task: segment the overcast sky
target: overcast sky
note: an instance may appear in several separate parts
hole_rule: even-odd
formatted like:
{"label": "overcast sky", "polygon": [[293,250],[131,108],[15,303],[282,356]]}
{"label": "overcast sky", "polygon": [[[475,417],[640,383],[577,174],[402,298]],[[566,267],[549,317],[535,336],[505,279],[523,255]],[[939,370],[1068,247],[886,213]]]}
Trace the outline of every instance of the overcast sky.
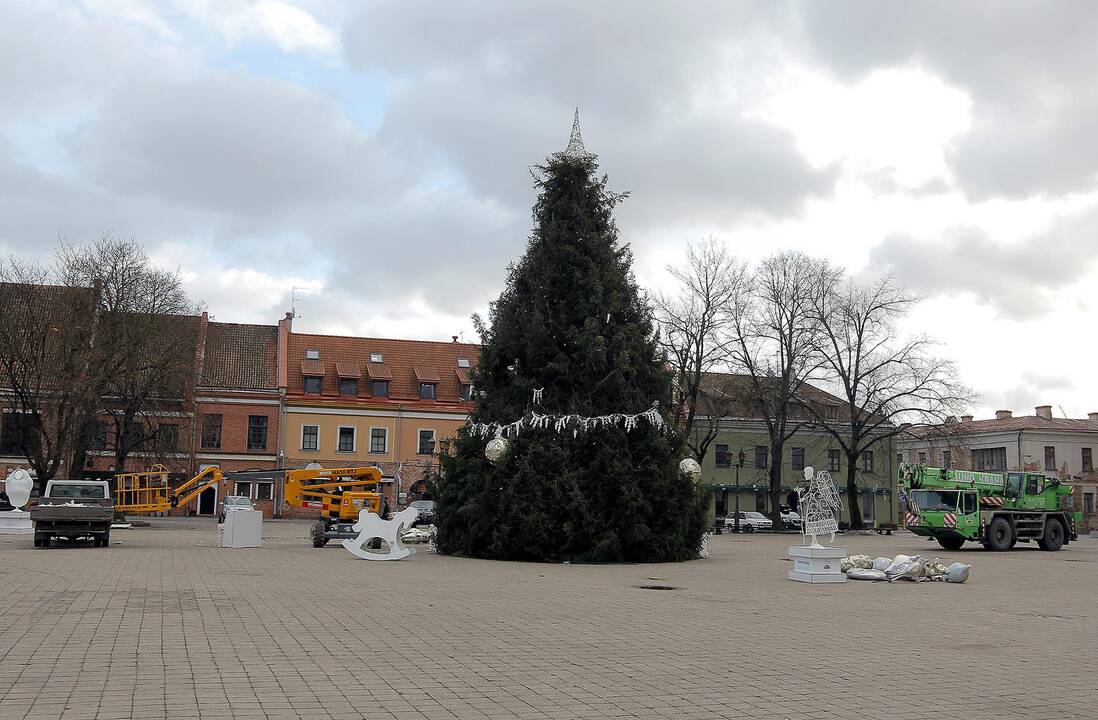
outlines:
{"label": "overcast sky", "polygon": [[1091,2],[632,2],[303,2],[224,0],[89,0],[65,3],[5,1],[0,14],[0,250],[27,257],[46,252],[59,234],[80,242],[108,232],[140,239],[160,264],[183,269],[191,290],[219,321],[275,322],[289,306],[294,286],[303,331],[475,341],[469,317],[499,294],[507,263],[523,252],[534,198],[528,167],[566,145],[574,108],[579,105],[587,149],[597,153],[614,189],[633,192],[617,216],[642,286],[657,289],[687,243],[712,234],[748,260],[788,247],[824,256],[856,273],[893,272],[925,298],[906,330],[934,334],[981,396],[977,414],[1049,403],[1075,417],[1098,410],[1096,316],[1098,268],[1098,6]]}

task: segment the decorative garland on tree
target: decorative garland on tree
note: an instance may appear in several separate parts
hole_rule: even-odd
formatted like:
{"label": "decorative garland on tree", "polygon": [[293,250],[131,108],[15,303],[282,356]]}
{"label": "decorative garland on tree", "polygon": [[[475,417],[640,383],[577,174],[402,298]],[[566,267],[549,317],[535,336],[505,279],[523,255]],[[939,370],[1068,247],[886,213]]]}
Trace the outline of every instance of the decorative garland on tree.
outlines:
{"label": "decorative garland on tree", "polygon": [[503,438],[519,434],[523,428],[536,429],[551,429],[560,434],[564,434],[570,430],[574,438],[581,432],[621,425],[627,432],[635,429],[638,423],[643,420],[662,433],[668,432],[668,427],[659,411],[658,400],[647,410],[641,413],[630,415],[618,413],[592,417],[581,416],[577,414],[559,415],[541,414],[533,412],[511,423],[469,423],[466,427],[468,433],[473,436]]}

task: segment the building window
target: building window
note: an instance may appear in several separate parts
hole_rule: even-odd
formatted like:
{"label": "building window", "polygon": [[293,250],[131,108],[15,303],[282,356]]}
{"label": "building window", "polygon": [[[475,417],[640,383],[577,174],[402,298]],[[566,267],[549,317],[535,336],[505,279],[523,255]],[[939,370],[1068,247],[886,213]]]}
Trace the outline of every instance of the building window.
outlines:
{"label": "building window", "polygon": [[337,450],[340,452],[354,452],[355,448],[355,436],[356,432],[354,427],[338,427],[338,439]]}
{"label": "building window", "polygon": [[370,453],[387,453],[387,428],[371,428],[370,435]]}
{"label": "building window", "polygon": [[1092,448],[1082,448],[1082,472],[1092,472],[1094,468],[1093,467]]}
{"label": "building window", "polygon": [[305,352],[305,359],[312,360],[320,360],[320,353],[319,349],[307,349]]}
{"label": "building window", "polygon": [[979,471],[1002,471],[1006,470],[1006,447],[999,447],[997,448],[987,448],[972,450],[972,469]]}
{"label": "building window", "polygon": [[862,469],[866,472],[872,472],[874,468],[874,452],[867,450],[862,452]]}
{"label": "building window", "polygon": [[952,469],[952,459],[950,450],[942,450],[942,467],[946,469]]}
{"label": "building window", "polygon": [[373,397],[387,397],[389,394],[389,381],[385,380],[373,380],[371,383],[371,393]]}
{"label": "building window", "polygon": [[302,435],[301,450],[318,450],[319,425],[304,425],[302,428]]}
{"label": "building window", "polygon": [[1093,492],[1085,492],[1083,495],[1083,513],[1086,515],[1094,515],[1094,501],[1095,497]]}
{"label": "building window", "polygon": [[204,449],[217,449],[221,448],[221,442],[223,415],[219,414],[203,414],[202,419],[201,447]]}
{"label": "building window", "polygon": [[768,467],[768,447],[761,445],[757,445],[754,447],[755,463],[755,467],[764,469]]}
{"label": "building window", "polygon": [[472,395],[472,385],[464,382],[461,386],[461,390],[460,394],[461,400],[466,401],[470,400]]}
{"label": "building window", "polygon": [[731,466],[729,451],[729,446],[725,444],[717,444],[715,451],[715,466],[719,468],[727,468]]}
{"label": "building window", "polygon": [[234,489],[234,495],[251,498],[251,483],[244,481],[236,481]]}
{"label": "building window", "polygon": [[160,424],[157,428],[155,434],[155,444],[157,452],[169,453],[177,452],[178,446],[179,426],[175,424]]}
{"label": "building window", "polygon": [[904,460],[904,456],[903,452],[897,452],[896,457],[897,466],[898,465],[903,465],[905,461]]}
{"label": "building window", "polygon": [[358,381],[355,379],[340,379],[339,387],[341,396],[357,396],[358,388]]}
{"label": "building window", "polygon": [[1056,463],[1055,450],[1055,446],[1044,446],[1044,469],[1047,471],[1055,471],[1057,468]]}
{"label": "building window", "polygon": [[804,470],[805,466],[804,453],[804,448],[792,448],[791,453],[791,466],[793,470],[798,471]]}
{"label": "building window", "polygon": [[826,418],[829,420],[838,420],[838,407],[836,406],[830,405],[826,407]]}
{"label": "building window", "polygon": [[32,423],[32,417],[27,414],[8,411],[4,411],[2,415],[2,425],[0,425],[0,454],[7,455],[23,455],[25,448],[30,449],[32,454],[37,452],[40,443],[38,434]]}
{"label": "building window", "polygon": [[425,455],[430,455],[435,453],[435,430],[419,430],[418,445],[418,454]]}
{"label": "building window", "polygon": [[267,446],[268,422],[268,417],[264,415],[249,415],[248,420],[247,450],[265,450]]}
{"label": "building window", "polygon": [[102,420],[96,420],[92,431],[91,444],[90,449],[95,450],[103,450],[107,449],[109,441],[109,426],[107,422]]}
{"label": "building window", "polygon": [[370,355],[370,363],[383,363],[384,361],[382,353],[372,352]]}
{"label": "building window", "polygon": [[432,400],[436,399],[436,384],[432,383],[419,383],[419,398],[423,400]]}
{"label": "building window", "polygon": [[256,485],[255,500],[271,500],[273,497],[273,482],[257,482]]}
{"label": "building window", "polygon": [[838,472],[841,468],[841,454],[840,450],[834,449],[828,449],[828,470],[831,472]]}
{"label": "building window", "polygon": [[925,451],[917,452],[917,463],[920,465],[925,465],[926,463],[927,455]]}
{"label": "building window", "polygon": [[321,384],[322,378],[318,376],[306,376],[304,379],[304,392],[308,394],[321,394]]}

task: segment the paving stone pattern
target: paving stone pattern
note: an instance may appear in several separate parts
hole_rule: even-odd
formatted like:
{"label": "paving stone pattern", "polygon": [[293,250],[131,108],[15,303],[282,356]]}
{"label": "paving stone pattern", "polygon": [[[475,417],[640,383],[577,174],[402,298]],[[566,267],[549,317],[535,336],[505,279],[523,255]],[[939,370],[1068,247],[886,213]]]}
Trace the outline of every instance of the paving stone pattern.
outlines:
{"label": "paving stone pattern", "polygon": [[[789,536],[715,537],[712,560],[670,565],[585,566],[502,563],[419,554],[397,564],[360,561],[336,545],[314,550],[305,540],[307,523],[267,521],[262,549],[217,549],[212,521],[164,517],[148,527],[114,531],[111,548],[62,547],[34,550],[29,536],[0,536],[0,718],[36,720],[363,718],[786,718],[791,719],[1094,718],[1098,704],[1098,682],[1094,668],[1098,541],[1087,538],[1054,555],[1030,549],[995,555],[978,549],[950,553],[908,534],[840,538],[847,549],[872,555],[919,552],[973,564],[971,583],[803,585],[785,580]],[[639,590],[640,585],[673,586],[671,590]]]}

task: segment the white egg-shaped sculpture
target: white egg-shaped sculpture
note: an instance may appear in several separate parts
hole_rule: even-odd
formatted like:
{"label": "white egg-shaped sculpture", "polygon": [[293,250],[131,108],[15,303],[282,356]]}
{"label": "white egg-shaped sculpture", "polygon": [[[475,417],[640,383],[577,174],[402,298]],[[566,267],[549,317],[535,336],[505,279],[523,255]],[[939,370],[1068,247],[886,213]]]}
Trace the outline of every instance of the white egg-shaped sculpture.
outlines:
{"label": "white egg-shaped sculpture", "polygon": [[29,501],[34,482],[30,474],[25,469],[17,469],[7,476],[5,482],[5,486],[8,499],[12,506],[17,510],[23,506]]}
{"label": "white egg-shaped sculpture", "polygon": [[700,478],[702,471],[700,464],[692,458],[684,458],[679,465],[679,472],[690,479],[695,482]]}

